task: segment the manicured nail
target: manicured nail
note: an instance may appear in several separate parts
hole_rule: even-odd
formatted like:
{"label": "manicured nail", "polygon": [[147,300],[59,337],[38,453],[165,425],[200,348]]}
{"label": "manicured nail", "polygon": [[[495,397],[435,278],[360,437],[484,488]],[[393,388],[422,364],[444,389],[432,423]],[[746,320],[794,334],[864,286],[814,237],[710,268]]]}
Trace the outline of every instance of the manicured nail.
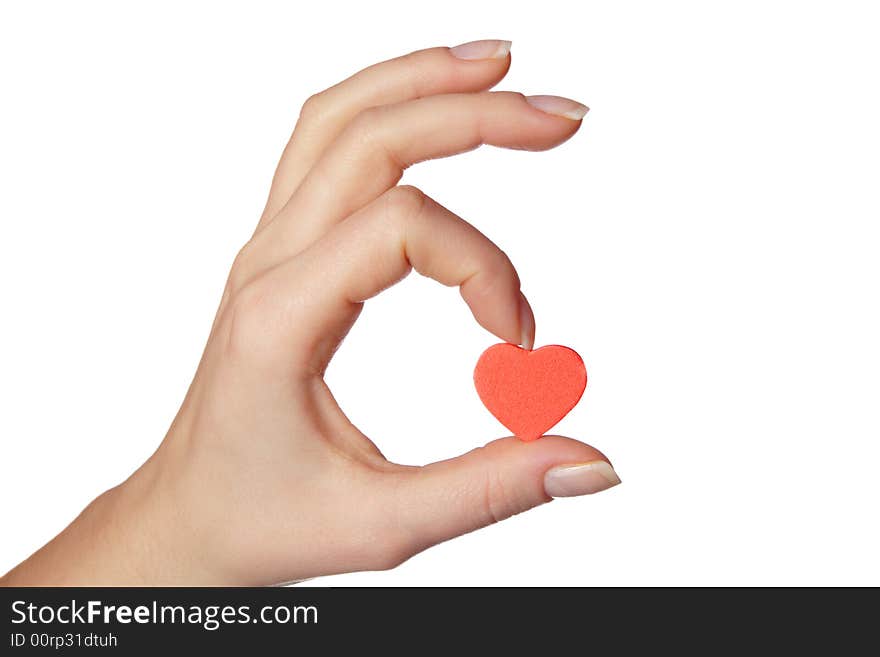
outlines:
{"label": "manicured nail", "polygon": [[535,323],[534,316],[529,303],[525,296],[520,291],[520,302],[519,306],[520,316],[520,328],[521,338],[520,345],[527,350],[532,350],[534,346],[535,332]]}
{"label": "manicured nail", "polygon": [[480,40],[466,43],[450,48],[451,54],[460,59],[467,60],[496,59],[506,58],[509,53],[511,45],[511,41],[499,40]]}
{"label": "manicured nail", "polygon": [[587,106],[570,99],[549,95],[536,95],[526,97],[526,101],[534,107],[546,113],[574,120],[582,120],[589,110]]}
{"label": "manicured nail", "polygon": [[603,491],[622,482],[610,464],[603,460],[599,460],[587,463],[561,466],[550,469],[545,475],[544,482],[545,492],[552,497],[564,497],[585,495]]}

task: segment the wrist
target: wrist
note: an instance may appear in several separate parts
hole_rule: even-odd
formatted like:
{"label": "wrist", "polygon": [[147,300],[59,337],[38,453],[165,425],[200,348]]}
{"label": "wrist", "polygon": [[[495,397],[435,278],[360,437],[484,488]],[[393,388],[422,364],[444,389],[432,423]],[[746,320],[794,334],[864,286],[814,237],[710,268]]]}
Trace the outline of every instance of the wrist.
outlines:
{"label": "wrist", "polygon": [[47,544],[2,578],[1,583],[8,586],[103,586],[175,585],[195,583],[211,583],[213,577],[200,566],[195,545],[190,542],[191,532],[181,525],[183,514],[173,502],[173,496],[159,475],[158,463],[154,456],[123,483],[101,494],[87,506],[73,522]]}
{"label": "wrist", "polygon": [[3,584],[10,586],[90,586],[135,584],[138,578],[135,564],[142,559],[138,554],[138,549],[128,550],[121,546],[138,545],[130,528],[131,522],[117,517],[124,499],[121,485],[98,496],[65,528],[48,543],[38,550],[4,577]]}

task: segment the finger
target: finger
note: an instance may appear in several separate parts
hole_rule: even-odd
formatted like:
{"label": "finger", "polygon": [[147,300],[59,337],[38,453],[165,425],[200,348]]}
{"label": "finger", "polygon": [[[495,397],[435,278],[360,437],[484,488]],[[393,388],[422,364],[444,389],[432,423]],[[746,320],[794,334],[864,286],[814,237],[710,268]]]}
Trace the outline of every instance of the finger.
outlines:
{"label": "finger", "polygon": [[276,171],[260,226],[270,220],[287,201],[302,179],[324,150],[355,115],[366,108],[438,94],[481,91],[490,88],[503,78],[510,66],[509,41],[487,40],[465,44],[452,48],[439,47],[418,51],[368,67],[334,86],[313,96],[305,103],[293,134],[284,151]]}
{"label": "finger", "polygon": [[394,188],[338,226],[306,252],[278,267],[261,281],[261,289],[271,289],[279,307],[287,310],[288,316],[274,318],[271,325],[284,328],[277,341],[279,345],[295,346],[298,353],[316,354],[317,361],[309,363],[309,370],[322,370],[337,344],[345,334],[362,302],[403,278],[411,268],[448,286],[457,286],[479,324],[502,339],[531,348],[534,338],[534,316],[520,289],[519,277],[507,256],[477,229],[412,187],[402,186]]}
{"label": "finger", "polygon": [[268,262],[275,262],[279,256],[288,257],[317,239],[330,227],[396,184],[406,167],[423,160],[451,155],[472,149],[482,144],[529,150],[542,150],[556,146],[571,137],[579,127],[587,107],[570,100],[544,96],[529,98],[510,92],[438,95],[361,112],[325,152],[308,174],[288,203],[259,238]]}
{"label": "finger", "polygon": [[401,473],[392,484],[397,526],[387,530],[402,538],[401,556],[405,558],[435,544],[499,521],[547,502],[553,498],[592,494],[621,483],[608,459],[596,449],[578,441],[558,436],[546,436],[538,440],[526,443],[514,438],[501,439],[459,457]]}

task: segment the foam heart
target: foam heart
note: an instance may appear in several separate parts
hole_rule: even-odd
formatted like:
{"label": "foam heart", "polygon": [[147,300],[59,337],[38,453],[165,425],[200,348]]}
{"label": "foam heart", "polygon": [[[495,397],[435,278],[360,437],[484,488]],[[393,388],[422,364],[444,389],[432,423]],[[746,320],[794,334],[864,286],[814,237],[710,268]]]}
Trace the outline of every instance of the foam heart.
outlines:
{"label": "foam heart", "polygon": [[564,346],[550,345],[531,351],[505,343],[492,346],[480,356],[474,372],[474,382],[480,398],[489,411],[516,436],[524,441],[535,441],[561,420],[580,400],[587,382],[587,374],[582,358],[573,350]]}

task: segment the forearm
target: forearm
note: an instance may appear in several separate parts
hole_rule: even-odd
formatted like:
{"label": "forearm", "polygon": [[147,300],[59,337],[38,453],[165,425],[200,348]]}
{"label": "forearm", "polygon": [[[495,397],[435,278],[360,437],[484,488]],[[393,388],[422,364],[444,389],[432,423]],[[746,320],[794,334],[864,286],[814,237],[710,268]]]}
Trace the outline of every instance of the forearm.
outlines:
{"label": "forearm", "polygon": [[149,462],[123,483],[103,493],[88,505],[76,519],[48,543],[0,579],[0,585],[9,586],[101,586],[174,584],[193,581],[201,574],[192,556],[196,551],[185,544],[185,533],[173,529],[175,513],[151,476]]}

